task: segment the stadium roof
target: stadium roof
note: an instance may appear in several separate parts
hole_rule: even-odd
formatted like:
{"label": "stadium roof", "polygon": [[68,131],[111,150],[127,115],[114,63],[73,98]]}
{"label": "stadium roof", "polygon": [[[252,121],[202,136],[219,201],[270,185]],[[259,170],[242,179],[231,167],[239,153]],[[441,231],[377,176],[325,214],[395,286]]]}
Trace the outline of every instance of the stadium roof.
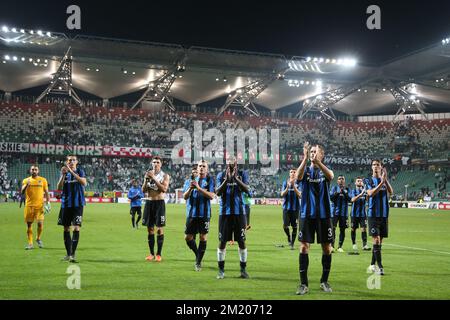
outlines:
{"label": "stadium roof", "polygon": [[400,106],[419,107],[426,112],[441,112],[450,110],[450,44],[445,39],[429,47],[380,65],[364,65],[345,57],[298,57],[196,47],[185,48],[179,45],[154,43],[85,36],[70,38],[63,34],[4,28],[0,29],[0,90],[11,92],[49,84],[69,46],[73,57],[72,80],[75,90],[79,89],[104,99],[110,99],[146,89],[149,82],[156,79],[181,60],[185,65],[185,71],[179,74],[170,89],[170,96],[190,104],[200,104],[222,97],[254,81],[279,73],[285,76],[268,83],[268,87],[255,98],[254,103],[275,111],[298,103],[299,110],[305,101],[323,99],[325,105],[340,112],[352,115],[385,114],[397,113]]}

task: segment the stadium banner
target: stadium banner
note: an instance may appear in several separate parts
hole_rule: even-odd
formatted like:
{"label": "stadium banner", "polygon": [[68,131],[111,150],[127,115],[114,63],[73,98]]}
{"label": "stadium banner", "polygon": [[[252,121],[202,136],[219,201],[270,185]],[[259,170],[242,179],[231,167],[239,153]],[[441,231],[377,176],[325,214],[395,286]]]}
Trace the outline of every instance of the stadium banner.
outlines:
{"label": "stadium banner", "polygon": [[161,154],[161,149],[157,148],[139,147],[127,147],[107,146],[103,146],[102,156],[114,156],[129,157],[150,158],[156,155]]}
{"label": "stadium banner", "polygon": [[129,147],[107,146],[72,145],[63,145],[40,143],[28,143],[6,142],[0,142],[0,151],[5,152],[41,154],[52,155],[64,155],[73,154],[83,156],[114,156],[129,157],[150,158],[156,155],[162,155],[162,153],[167,154],[161,148],[137,147]]}
{"label": "stadium banner", "polygon": [[117,203],[125,204],[129,204],[130,202],[130,200],[129,199],[124,197],[119,197],[121,198],[117,198]]}
{"label": "stadium banner", "polygon": [[[345,164],[366,165],[371,165],[372,159],[367,157],[358,157],[336,156],[325,156],[324,163],[328,165],[338,164],[347,165]],[[303,154],[291,153],[282,153],[275,156],[275,158],[282,162],[289,163],[297,163],[301,161],[303,157]],[[254,160],[255,161],[260,161],[260,153],[250,153],[246,152],[243,154],[239,153],[235,156],[239,159],[243,159],[246,161]],[[216,157],[223,158],[223,152],[218,152],[213,154],[202,151],[195,155],[198,157],[211,158]],[[395,160],[389,157],[380,158],[383,164],[391,164],[395,162]],[[267,158],[273,159],[274,155],[272,153],[269,157],[265,156]],[[185,155],[180,155],[177,157],[181,158]],[[398,160],[399,164],[403,161]]]}
{"label": "stadium banner", "polygon": [[[14,152],[40,154],[57,155],[61,155],[74,154],[82,156],[110,156],[119,157],[142,158],[151,158],[157,154],[165,158],[172,156],[172,149],[163,148],[139,147],[103,146],[99,146],[77,145],[73,146],[69,145],[60,145],[40,143],[27,143],[5,142],[0,142],[0,151],[5,152]],[[329,165],[371,165],[372,159],[368,157],[326,156],[325,155],[324,164]],[[278,154],[275,158],[283,162],[291,163],[292,162],[296,163],[301,162],[303,155],[294,153]],[[239,153],[238,158],[243,158],[247,161],[250,159],[260,159],[259,153],[255,154],[246,153],[243,155]],[[380,159],[383,164],[391,164],[396,161],[388,156]],[[177,156],[180,157],[186,157],[185,153]],[[268,157],[273,159],[273,154]]]}
{"label": "stadium banner", "polygon": [[441,210],[450,210],[450,202],[440,202],[438,205],[438,209]]}
{"label": "stadium banner", "polygon": [[422,203],[412,202],[408,202],[408,208],[413,209],[429,209],[430,203]]}
{"label": "stadium banner", "polygon": [[254,200],[254,204],[257,205],[282,205],[283,199],[277,198],[255,198]]}
{"label": "stadium banner", "polygon": [[[325,156],[324,160],[324,164],[329,165],[334,165],[332,164],[339,165],[371,165],[372,161],[372,158],[366,157],[358,157],[336,156]],[[286,153],[288,154],[280,154],[280,162],[292,162],[296,163],[301,161],[303,157],[302,155],[298,154]],[[385,157],[380,159],[383,164],[391,164],[395,162],[393,158]]]}
{"label": "stadium banner", "polygon": [[18,153],[28,152],[28,145],[27,143],[23,143],[5,142],[0,142],[0,151],[3,152],[20,152]]}
{"label": "stadium banner", "polygon": [[[86,203],[114,203],[113,199],[109,198],[91,197],[85,197]],[[61,199],[54,197],[50,197],[50,202],[61,202]]]}
{"label": "stadium banner", "polygon": [[93,146],[77,145],[73,146],[67,145],[61,145],[41,143],[27,143],[5,142],[0,142],[0,150],[3,152],[10,152],[31,153],[36,154],[59,155],[66,155],[71,154],[91,156],[101,156],[103,147],[99,146]]}
{"label": "stadium banner", "polygon": [[393,208],[408,208],[408,203],[403,201],[391,201],[390,203],[389,201],[389,206]]}
{"label": "stadium banner", "polygon": [[109,198],[90,197],[87,197],[86,200],[87,203],[112,203],[114,202],[113,199]]}

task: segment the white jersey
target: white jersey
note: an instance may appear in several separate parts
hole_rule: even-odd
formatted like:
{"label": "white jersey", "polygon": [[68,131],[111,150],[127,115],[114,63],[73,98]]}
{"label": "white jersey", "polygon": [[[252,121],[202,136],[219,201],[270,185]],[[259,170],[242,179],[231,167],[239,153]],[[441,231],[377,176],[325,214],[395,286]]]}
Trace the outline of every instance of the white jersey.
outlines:
{"label": "white jersey", "polygon": [[[162,170],[157,174],[155,176],[155,180],[159,181],[158,182],[162,183],[164,179],[165,174]],[[149,189],[157,191],[158,189],[158,188],[154,180],[150,180],[147,184],[147,186]]]}

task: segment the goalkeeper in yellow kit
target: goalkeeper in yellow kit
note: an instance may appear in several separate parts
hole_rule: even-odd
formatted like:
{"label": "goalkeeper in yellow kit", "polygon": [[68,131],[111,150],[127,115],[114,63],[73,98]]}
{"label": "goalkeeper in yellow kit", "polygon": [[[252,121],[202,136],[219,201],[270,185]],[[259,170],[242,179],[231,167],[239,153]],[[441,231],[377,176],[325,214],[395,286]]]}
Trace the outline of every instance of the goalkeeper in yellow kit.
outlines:
{"label": "goalkeeper in yellow kit", "polygon": [[[30,170],[31,176],[23,180],[21,191],[26,197],[24,215],[25,221],[27,224],[27,231],[28,243],[25,249],[28,250],[33,249],[33,234],[32,225],[34,221],[37,221],[37,234],[36,241],[39,247],[43,248],[43,243],[41,239],[43,229],[44,215],[45,214],[50,212],[50,199],[48,191],[48,184],[46,179],[39,176],[39,169],[37,165],[32,165]],[[45,206],[44,203],[44,194],[45,196]]]}

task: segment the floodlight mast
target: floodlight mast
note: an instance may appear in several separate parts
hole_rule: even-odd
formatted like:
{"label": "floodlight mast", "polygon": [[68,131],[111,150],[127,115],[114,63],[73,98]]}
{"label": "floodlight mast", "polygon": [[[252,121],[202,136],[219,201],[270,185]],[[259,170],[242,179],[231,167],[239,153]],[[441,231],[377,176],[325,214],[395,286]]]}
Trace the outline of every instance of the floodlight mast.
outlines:
{"label": "floodlight mast", "polygon": [[163,75],[156,79],[148,83],[144,92],[140,98],[136,102],[131,109],[135,108],[144,101],[148,101],[165,102],[168,107],[173,111],[176,111],[173,101],[173,99],[169,94],[171,88],[176,79],[178,78],[180,73],[184,72],[186,68],[186,59],[187,57],[185,53],[182,58],[176,61],[169,69],[165,71]]}
{"label": "floodlight mast", "polygon": [[235,106],[243,108],[248,111],[252,114],[258,117],[261,115],[254,104],[254,100],[273,82],[284,77],[284,73],[289,69],[285,68],[278,72],[272,73],[262,78],[256,80],[242,87],[236,89],[228,95],[227,99],[223,106],[218,110],[217,115],[218,117],[222,114],[231,106]]}
{"label": "floodlight mast", "polygon": [[429,120],[424,110],[423,102],[418,99],[414,96],[414,97],[409,93],[401,87],[406,83],[402,82],[395,84],[391,81],[387,81],[391,87],[390,92],[394,98],[398,107],[398,109],[393,119],[393,122],[397,121],[398,117],[403,114],[409,109],[413,108],[420,112],[424,118],[424,119]]}
{"label": "floodlight mast", "polygon": [[316,95],[307,99],[303,103],[303,107],[295,117],[299,119],[303,119],[309,112],[313,111],[317,111],[327,118],[331,120],[336,121],[337,119],[331,107],[333,105],[340,101],[346,97],[352,94],[360,88],[360,86],[351,85],[353,86],[345,86],[332,90],[322,93]]}
{"label": "floodlight mast", "polygon": [[54,94],[67,95],[75,101],[77,105],[82,106],[83,102],[82,101],[74,90],[72,86],[72,60],[71,47],[69,47],[62,59],[59,66],[57,70],[53,75],[52,79],[47,87],[35,101],[35,103],[39,103],[43,98],[49,94]]}

